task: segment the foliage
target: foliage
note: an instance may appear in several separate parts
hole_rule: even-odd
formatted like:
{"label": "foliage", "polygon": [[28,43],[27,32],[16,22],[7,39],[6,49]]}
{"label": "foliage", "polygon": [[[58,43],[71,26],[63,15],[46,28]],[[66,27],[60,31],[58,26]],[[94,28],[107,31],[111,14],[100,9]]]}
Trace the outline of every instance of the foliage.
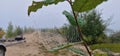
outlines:
{"label": "foliage", "polygon": [[66,49],[72,51],[75,53],[80,55],[87,56],[87,53],[80,49],[72,48],[71,46],[75,45],[80,43],[81,42],[78,42],[74,43],[70,43],[64,44],[60,46],[54,48],[48,51],[50,52],[54,52],[55,53],[59,51],[60,50],[68,48]]}
{"label": "foliage", "polygon": [[97,52],[93,55],[96,56],[108,56],[107,53],[101,53]]}
{"label": "foliage", "polygon": [[14,32],[14,36],[21,35],[23,34],[23,32],[22,28],[21,28],[18,26],[17,26]]}
{"label": "foliage", "polygon": [[15,37],[16,36],[24,34],[23,33],[23,29],[19,26],[18,25],[15,29],[14,27],[11,22],[10,22],[8,26],[7,32],[6,35],[7,38]]}
{"label": "foliage", "polygon": [[87,53],[80,49],[72,48],[68,48],[68,50],[70,50],[74,52],[75,53],[79,54],[83,56],[87,56]]}
{"label": "foliage", "polygon": [[[74,10],[74,11],[81,12],[88,11],[94,8],[98,5],[104,1],[107,1],[105,0],[74,0],[76,1],[72,2],[72,6]],[[28,14],[29,16],[31,12],[36,12],[39,8],[40,10],[43,6],[47,6],[53,4],[58,4],[60,2],[69,1],[67,0],[45,0],[37,2],[33,1],[31,6],[29,6],[28,10]]]}
{"label": "foliage", "polygon": [[55,34],[59,34],[58,33],[56,26],[55,28],[50,29],[52,28],[49,28],[39,29],[43,32],[50,32]]}
{"label": "foliage", "polygon": [[120,43],[120,31],[116,32],[112,34],[111,35],[110,37],[111,43]]}
{"label": "foliage", "polygon": [[[63,11],[63,13],[67,18],[69,22],[72,26],[77,26],[77,24],[76,23],[73,15],[67,11]],[[83,26],[85,23],[85,21],[83,20],[84,19],[79,16],[77,20],[78,20],[78,24],[81,26]]]}
{"label": "foliage", "polygon": [[81,41],[77,30],[75,26],[70,25],[66,25],[62,27],[63,28],[58,29],[58,31],[63,37],[67,39],[68,42],[77,42]]}
{"label": "foliage", "polygon": [[106,0],[75,0],[75,2],[73,2],[73,9],[78,12],[81,12],[88,11],[94,8],[98,5],[104,1],[108,1]]}
{"label": "foliage", "polygon": [[[84,12],[84,11],[87,11],[92,9],[95,8],[98,5],[104,1],[106,1],[106,0],[74,0],[73,2],[72,0],[44,0],[39,2],[35,2],[34,0],[31,6],[29,6],[29,8],[28,8],[28,15],[30,15],[31,12],[36,12],[39,9],[42,8],[42,6],[44,6],[44,5],[47,6],[51,4],[56,4],[62,1],[63,2],[63,1],[68,1],[71,7],[72,7],[72,11],[74,15],[74,19],[77,19],[77,17],[79,15],[75,16],[75,11],[79,13],[79,12]],[[89,50],[87,50],[90,56],[92,55],[90,53]],[[79,25],[77,25],[79,29]],[[81,32],[79,31],[79,35]],[[87,46],[85,45],[86,48],[87,49]],[[77,20],[76,20],[76,23],[77,23]],[[82,36],[82,33],[81,36]],[[82,37],[81,37],[82,38]],[[83,40],[83,39],[82,39]]]}
{"label": "foliage", "polygon": [[118,52],[119,54],[120,50],[120,43],[116,43],[112,44],[98,44],[92,45],[89,47],[93,50],[98,49],[104,49],[105,48],[109,50],[114,52]]}
{"label": "foliage", "polygon": [[103,23],[105,23],[101,18],[101,14],[100,13],[96,13],[98,12],[94,10],[92,11],[91,11],[87,13],[83,14],[82,18],[83,17],[85,19],[86,23],[82,28],[82,33],[87,37],[92,37],[91,41],[87,43],[89,44],[93,44],[97,43],[97,39],[102,37],[105,38],[106,36],[104,32],[107,26],[107,25]]}
{"label": "foliage", "polygon": [[[82,33],[84,34],[84,38],[87,42],[89,44],[101,43],[106,42],[106,38],[108,40],[106,37],[105,33],[104,32],[107,26],[108,25],[104,24],[106,22],[102,20],[100,16],[102,15],[100,13],[96,13],[98,12],[94,10],[93,11],[87,12],[79,15],[78,20],[80,27],[81,25]],[[75,42],[80,41],[79,35],[77,31],[75,20],[73,16],[73,15],[66,11],[63,12],[63,13],[67,18],[70,23],[70,25],[66,25],[59,29],[60,34],[67,38],[68,41],[71,42]],[[85,19],[82,19],[83,18]]]}
{"label": "foliage", "polygon": [[44,1],[36,2],[34,0],[31,6],[29,6],[28,10],[28,14],[29,16],[31,12],[36,12],[39,8],[40,10],[43,6],[47,6],[53,4],[59,4],[57,3],[62,2],[66,0],[42,0]]}
{"label": "foliage", "polygon": [[101,36],[96,39],[98,45],[99,42],[99,44],[102,43],[110,43],[111,41],[107,36],[102,34],[103,35],[99,35]]}
{"label": "foliage", "polygon": [[0,29],[0,38],[3,38],[1,37],[5,34],[4,29],[3,31],[1,27]]}
{"label": "foliage", "polygon": [[13,37],[13,26],[11,22],[10,22],[7,29],[6,37],[9,38]]}
{"label": "foliage", "polygon": [[110,38],[111,42],[112,43],[120,43],[120,37],[112,37]]}
{"label": "foliage", "polygon": [[23,32],[26,33],[32,33],[36,30],[34,28],[30,27],[24,27]]}
{"label": "foliage", "polygon": [[76,44],[77,43],[69,43],[62,45],[54,48],[48,51],[50,52],[54,52],[67,48]]}

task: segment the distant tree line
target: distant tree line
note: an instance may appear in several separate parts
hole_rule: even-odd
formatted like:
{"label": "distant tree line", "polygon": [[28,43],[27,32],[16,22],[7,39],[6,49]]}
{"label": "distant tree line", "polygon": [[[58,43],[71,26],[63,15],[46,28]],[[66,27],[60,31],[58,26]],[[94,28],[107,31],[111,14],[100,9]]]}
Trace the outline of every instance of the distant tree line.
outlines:
{"label": "distant tree line", "polygon": [[17,36],[22,35],[26,33],[31,33],[35,31],[35,29],[30,27],[25,27],[23,28],[19,26],[16,26],[15,29],[11,22],[8,24],[8,27],[6,31],[6,36],[7,38],[11,38]]}
{"label": "distant tree line", "polygon": [[23,30],[20,26],[16,26],[15,30],[14,27],[11,22],[10,22],[6,31],[6,36],[7,38],[11,38],[16,36],[21,35],[23,34]]}
{"label": "distant tree line", "polygon": [[120,43],[120,31],[116,31],[118,32],[113,32],[115,33],[111,34],[109,38],[110,38],[110,42],[113,43]]}

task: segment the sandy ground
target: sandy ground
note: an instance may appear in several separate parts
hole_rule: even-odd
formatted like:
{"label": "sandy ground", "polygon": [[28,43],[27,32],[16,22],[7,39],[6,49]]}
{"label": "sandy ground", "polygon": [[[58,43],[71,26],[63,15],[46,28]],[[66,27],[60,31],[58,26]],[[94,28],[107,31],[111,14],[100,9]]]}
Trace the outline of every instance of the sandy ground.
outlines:
{"label": "sandy ground", "polygon": [[[42,43],[43,39],[40,39],[40,37],[42,37],[46,38],[46,37],[39,35],[38,37],[38,34],[34,33],[30,34],[25,34],[24,37],[26,38],[26,42],[25,42],[11,46],[7,47],[7,49],[6,56],[80,56],[70,51],[66,50],[61,50],[60,49],[59,54],[53,53],[48,52]],[[83,46],[77,45],[72,47],[79,48],[85,50],[86,50]],[[64,42],[60,40],[60,38],[56,39],[61,41],[59,42]],[[54,37],[53,35],[52,37]],[[56,38],[56,35],[55,36]]]}
{"label": "sandy ground", "polygon": [[39,51],[40,45],[37,37],[33,37],[33,34],[27,34],[25,35],[26,39],[26,42],[24,43],[22,43],[8,47],[7,48],[6,56],[43,56],[41,55],[40,54],[40,49]]}
{"label": "sandy ground", "polygon": [[[38,37],[35,33],[31,33],[33,34],[25,34],[24,37],[26,38],[26,42],[24,43],[22,43],[15,45],[7,47],[7,49],[6,56],[70,56],[75,55],[70,52],[68,52],[65,50],[61,51],[63,50],[60,51],[59,55],[57,55],[54,53],[47,52],[46,49],[41,42],[42,40],[41,41],[39,37],[42,37],[40,36]],[[67,52],[67,53],[66,54],[66,52]]]}
{"label": "sandy ground", "polygon": [[[39,37],[41,37],[40,35],[38,36],[38,34],[35,33],[32,33],[32,34],[26,34],[24,36],[26,38],[26,42],[23,43],[20,43],[20,44],[16,44],[17,45],[9,46],[9,47],[7,47],[7,52],[6,52],[6,56],[63,56],[63,54],[65,54],[65,56],[72,56],[71,53],[66,53],[66,51],[61,51],[60,55],[56,55],[57,54],[49,53],[49,52],[46,52],[46,48],[43,46],[43,44],[41,43],[41,41]],[[59,40],[61,40],[59,39]],[[43,36],[42,36],[43,37]],[[66,54],[65,53],[66,53]]]}

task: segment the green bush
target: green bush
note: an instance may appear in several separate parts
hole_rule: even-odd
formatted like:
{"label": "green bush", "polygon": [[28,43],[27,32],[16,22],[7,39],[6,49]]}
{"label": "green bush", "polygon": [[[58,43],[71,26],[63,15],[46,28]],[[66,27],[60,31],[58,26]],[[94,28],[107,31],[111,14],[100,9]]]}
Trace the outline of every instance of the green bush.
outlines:
{"label": "green bush", "polygon": [[114,52],[120,52],[120,43],[114,44],[116,43],[112,44],[98,44],[92,45],[89,47],[93,50],[98,49],[107,49]]}
{"label": "green bush", "polygon": [[120,31],[116,32],[114,32],[113,35],[112,33],[110,37],[111,43],[120,43]]}
{"label": "green bush", "polygon": [[108,56],[107,53],[99,54],[101,53],[97,52],[92,56]]}
{"label": "green bush", "polygon": [[0,38],[3,38],[1,37],[5,34],[4,29],[3,31],[1,27],[0,29]]}
{"label": "green bush", "polygon": [[[85,40],[87,43],[87,44],[91,45],[92,44],[102,43],[106,42],[106,36],[104,32],[107,26],[106,22],[101,19],[101,13],[99,13],[95,10],[92,10],[94,11],[84,13],[79,15],[78,18],[78,23],[81,27],[81,30],[84,36],[86,37]],[[64,27],[60,29],[61,34],[65,37],[67,38],[68,42],[76,42],[80,41],[80,39],[76,25],[74,17],[72,14],[66,11],[64,11],[63,14],[67,17],[68,21],[70,24],[68,25],[62,26]]]}
{"label": "green bush", "polygon": [[63,26],[63,27],[59,29],[60,34],[67,39],[68,42],[79,42],[81,40],[79,36],[79,34],[76,27],[71,25],[67,25]]}

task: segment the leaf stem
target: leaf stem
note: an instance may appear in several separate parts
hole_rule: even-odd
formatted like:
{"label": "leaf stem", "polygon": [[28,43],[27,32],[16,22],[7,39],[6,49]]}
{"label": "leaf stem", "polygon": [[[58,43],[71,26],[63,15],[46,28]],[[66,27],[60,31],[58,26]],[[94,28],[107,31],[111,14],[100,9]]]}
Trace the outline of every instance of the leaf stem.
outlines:
{"label": "leaf stem", "polygon": [[73,0],[67,0],[69,3],[71,7],[73,15],[74,15],[75,21],[77,25],[77,29],[81,40],[82,40],[85,47],[89,55],[89,56],[93,56],[92,55],[89,49],[88,50],[88,46],[84,40],[83,35],[81,31],[81,27],[79,26],[77,18],[79,13],[77,12],[76,14],[74,10],[73,11],[72,1]]}

